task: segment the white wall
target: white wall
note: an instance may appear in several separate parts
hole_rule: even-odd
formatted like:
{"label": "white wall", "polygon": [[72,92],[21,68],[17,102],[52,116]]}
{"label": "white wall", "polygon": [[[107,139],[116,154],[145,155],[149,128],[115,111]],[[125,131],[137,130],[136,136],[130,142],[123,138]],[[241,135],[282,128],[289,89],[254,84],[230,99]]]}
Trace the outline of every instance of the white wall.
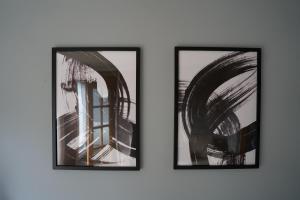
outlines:
{"label": "white wall", "polygon": [[[299,79],[300,5],[298,1],[222,0],[216,1],[184,0],[83,0],[1,0],[0,7],[0,200],[70,200],[93,199],[122,200],[169,200],[198,199],[209,200],[296,199],[300,199],[299,188],[299,144],[300,138],[298,129],[300,109]],[[51,92],[51,50],[52,46],[140,46],[142,50],[141,91],[142,170],[137,172],[115,171],[66,171],[52,170]],[[263,47],[262,80],[261,158],[261,167],[257,169],[229,170],[194,170],[176,171],[172,169],[173,158],[174,50],[175,45]]]}

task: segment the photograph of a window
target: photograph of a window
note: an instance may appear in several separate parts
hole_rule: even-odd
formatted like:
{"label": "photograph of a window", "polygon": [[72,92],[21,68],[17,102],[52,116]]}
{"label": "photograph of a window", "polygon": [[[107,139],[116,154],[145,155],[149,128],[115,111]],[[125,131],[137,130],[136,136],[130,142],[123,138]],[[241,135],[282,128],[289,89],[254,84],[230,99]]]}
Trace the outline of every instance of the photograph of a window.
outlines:
{"label": "photograph of a window", "polygon": [[133,47],[103,47],[67,48],[59,47],[53,49],[53,143],[53,167],[56,169],[97,169],[120,170],[135,170],[139,169],[139,68],[139,48]]}

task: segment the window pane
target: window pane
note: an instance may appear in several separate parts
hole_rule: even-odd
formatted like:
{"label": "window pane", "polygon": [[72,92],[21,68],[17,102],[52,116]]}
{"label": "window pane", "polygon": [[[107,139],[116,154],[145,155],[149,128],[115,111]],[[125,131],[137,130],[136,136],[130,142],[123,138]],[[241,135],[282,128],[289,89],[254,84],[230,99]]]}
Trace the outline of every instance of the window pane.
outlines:
{"label": "window pane", "polygon": [[93,125],[94,127],[97,126],[101,125],[101,108],[94,108],[93,111]]}
{"label": "window pane", "polygon": [[103,109],[103,125],[107,125],[109,122],[109,109],[110,108],[106,107],[101,108]]}
{"label": "window pane", "polygon": [[109,103],[108,98],[103,98],[103,105],[109,105]]}
{"label": "window pane", "polygon": [[100,100],[101,96],[100,95],[96,89],[93,89],[93,106],[99,106],[100,104]]}
{"label": "window pane", "polygon": [[101,129],[100,128],[98,129],[94,129],[93,132],[93,139],[94,143],[93,144],[93,148],[99,148],[101,144],[101,135],[100,135],[101,133]]}
{"label": "window pane", "polygon": [[104,144],[109,144],[109,127],[104,127],[103,130],[103,144],[106,145]]}

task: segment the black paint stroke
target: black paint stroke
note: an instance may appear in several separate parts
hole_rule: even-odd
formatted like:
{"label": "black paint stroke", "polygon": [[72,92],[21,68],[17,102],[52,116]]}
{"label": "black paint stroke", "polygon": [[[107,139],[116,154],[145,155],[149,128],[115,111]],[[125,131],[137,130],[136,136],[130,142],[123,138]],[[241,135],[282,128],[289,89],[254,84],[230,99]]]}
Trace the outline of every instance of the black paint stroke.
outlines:
{"label": "black paint stroke", "polygon": [[[256,56],[251,56],[245,52],[235,52],[224,56],[212,62],[199,72],[192,80],[186,89],[183,89],[186,82],[182,81],[179,84],[179,105],[184,129],[189,140],[190,155],[192,160],[192,165],[209,165],[207,155],[218,154],[226,160],[226,164],[234,165],[235,164],[244,165],[245,153],[256,148],[256,121],[242,129],[238,118],[235,113],[239,108],[245,104],[250,97],[256,90],[257,85],[256,78],[256,73],[257,67]],[[247,72],[251,72],[249,76],[243,80],[226,87],[220,94],[216,94],[215,90],[223,84],[233,78]]]}

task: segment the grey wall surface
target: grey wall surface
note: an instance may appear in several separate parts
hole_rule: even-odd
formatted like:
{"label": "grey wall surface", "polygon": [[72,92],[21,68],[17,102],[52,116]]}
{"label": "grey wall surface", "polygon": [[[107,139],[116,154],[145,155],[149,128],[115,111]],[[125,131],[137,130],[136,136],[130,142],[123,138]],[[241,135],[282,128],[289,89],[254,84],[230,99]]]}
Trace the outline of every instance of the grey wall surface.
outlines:
{"label": "grey wall surface", "polygon": [[[0,5],[0,200],[70,200],[93,199],[122,200],[174,200],[193,199],[210,200],[221,199],[225,200],[280,199],[300,199],[299,184],[299,151],[300,133],[298,128],[300,109],[299,78],[300,38],[300,4],[296,1],[271,1],[249,0],[245,1],[155,0],[83,0],[1,0]],[[142,48],[141,93],[141,120],[142,170],[133,172],[119,171],[61,171],[52,169],[51,94],[51,50],[52,46],[138,46]],[[176,45],[263,47],[262,80],[261,150],[261,165],[259,169],[221,170],[173,170],[173,139],[174,49]]]}

